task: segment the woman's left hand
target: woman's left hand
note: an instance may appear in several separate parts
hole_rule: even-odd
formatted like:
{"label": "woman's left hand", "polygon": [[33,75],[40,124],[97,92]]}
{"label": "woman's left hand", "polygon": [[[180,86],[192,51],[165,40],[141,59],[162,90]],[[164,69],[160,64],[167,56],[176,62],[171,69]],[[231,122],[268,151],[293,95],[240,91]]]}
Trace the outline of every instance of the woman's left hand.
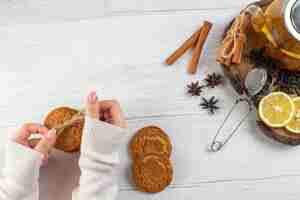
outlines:
{"label": "woman's left hand", "polygon": [[43,156],[43,164],[47,163],[48,158],[50,151],[54,145],[56,141],[56,133],[55,129],[48,130],[46,127],[40,124],[32,123],[26,123],[28,124],[24,124],[21,128],[17,130],[15,134],[11,139],[15,142],[24,146],[28,148],[32,148],[29,143],[29,139],[32,134],[37,134],[35,133],[41,134],[42,138],[33,149],[38,152],[40,152]]}

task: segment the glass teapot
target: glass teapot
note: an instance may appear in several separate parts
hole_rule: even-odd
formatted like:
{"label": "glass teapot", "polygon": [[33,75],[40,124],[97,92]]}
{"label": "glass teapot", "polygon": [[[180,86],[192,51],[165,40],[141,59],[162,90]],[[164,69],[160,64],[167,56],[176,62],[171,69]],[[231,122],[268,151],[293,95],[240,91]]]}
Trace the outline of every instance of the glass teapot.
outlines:
{"label": "glass teapot", "polygon": [[300,71],[300,0],[274,0],[264,9],[254,4],[248,7],[247,10],[251,16],[251,22],[254,29],[257,33],[262,33],[265,37],[269,43],[271,47],[270,56],[277,58],[285,63],[287,69]]}

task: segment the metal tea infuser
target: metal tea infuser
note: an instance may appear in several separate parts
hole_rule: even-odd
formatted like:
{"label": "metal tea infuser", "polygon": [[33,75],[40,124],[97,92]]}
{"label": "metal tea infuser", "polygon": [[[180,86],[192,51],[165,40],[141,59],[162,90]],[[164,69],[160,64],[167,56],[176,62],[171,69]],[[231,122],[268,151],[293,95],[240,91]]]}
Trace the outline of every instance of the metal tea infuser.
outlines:
{"label": "metal tea infuser", "polygon": [[[252,110],[253,110],[254,106],[251,101],[251,97],[253,97],[261,92],[266,84],[267,83],[268,75],[266,70],[261,68],[255,68],[248,73],[245,80],[245,91],[248,96],[245,96],[237,99],[233,105],[220,126],[217,131],[210,146],[210,151],[215,152],[220,151],[228,142],[234,135],[238,130],[239,128],[248,117]],[[246,113],[232,130],[228,137],[227,137],[222,141],[217,139],[220,134],[226,123],[235,109],[240,103],[245,103],[248,107],[248,112]]]}

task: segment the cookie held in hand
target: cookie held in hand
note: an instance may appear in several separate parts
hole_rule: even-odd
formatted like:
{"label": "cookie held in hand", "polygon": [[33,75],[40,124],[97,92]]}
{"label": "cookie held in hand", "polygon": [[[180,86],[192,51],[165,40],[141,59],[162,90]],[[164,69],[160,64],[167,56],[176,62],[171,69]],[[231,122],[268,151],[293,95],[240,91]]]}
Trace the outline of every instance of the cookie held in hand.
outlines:
{"label": "cookie held in hand", "polygon": [[[84,120],[80,120],[73,125],[64,129],[63,130],[60,134],[56,141],[55,148],[56,148],[65,152],[76,152],[80,150],[81,140],[82,133],[84,124]],[[46,117],[44,121],[44,125],[49,129],[54,128],[59,125],[62,125],[65,121],[69,120],[75,115],[78,113],[78,110],[72,108],[66,107],[60,107],[51,111]]]}
{"label": "cookie held in hand", "polygon": [[148,155],[140,159],[136,160],[132,170],[133,172],[133,179],[138,189],[145,192],[154,193],[163,191],[171,182],[173,177],[173,170],[172,165],[169,159],[165,157],[161,157],[156,155]]}
{"label": "cookie held in hand", "polygon": [[171,155],[172,149],[172,145],[169,137],[161,128],[154,126],[148,126],[139,130],[132,139],[130,145],[130,149],[133,159],[137,159],[138,158],[143,157],[149,154],[157,154],[155,155],[163,156],[169,158]]}

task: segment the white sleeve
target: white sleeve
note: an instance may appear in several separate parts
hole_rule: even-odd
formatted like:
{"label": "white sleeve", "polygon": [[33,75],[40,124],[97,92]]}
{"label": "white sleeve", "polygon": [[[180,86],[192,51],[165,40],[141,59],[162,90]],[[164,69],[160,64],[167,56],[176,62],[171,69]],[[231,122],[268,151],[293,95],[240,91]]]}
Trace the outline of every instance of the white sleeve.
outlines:
{"label": "white sleeve", "polygon": [[5,162],[3,170],[3,175],[0,181],[0,200],[38,200],[39,191],[38,190],[38,186],[39,170],[41,165],[42,159],[42,154],[24,146],[11,141],[8,141],[6,145],[5,152]]}
{"label": "white sleeve", "polygon": [[79,161],[79,165],[81,170],[81,174],[78,192],[75,199],[86,200],[111,200],[115,199],[118,193],[118,187],[116,179],[116,167],[120,164],[118,152],[120,144],[123,144],[127,136],[127,130],[123,129],[98,120],[93,119],[87,116],[85,120],[85,126],[83,132],[81,148],[81,155]]}

